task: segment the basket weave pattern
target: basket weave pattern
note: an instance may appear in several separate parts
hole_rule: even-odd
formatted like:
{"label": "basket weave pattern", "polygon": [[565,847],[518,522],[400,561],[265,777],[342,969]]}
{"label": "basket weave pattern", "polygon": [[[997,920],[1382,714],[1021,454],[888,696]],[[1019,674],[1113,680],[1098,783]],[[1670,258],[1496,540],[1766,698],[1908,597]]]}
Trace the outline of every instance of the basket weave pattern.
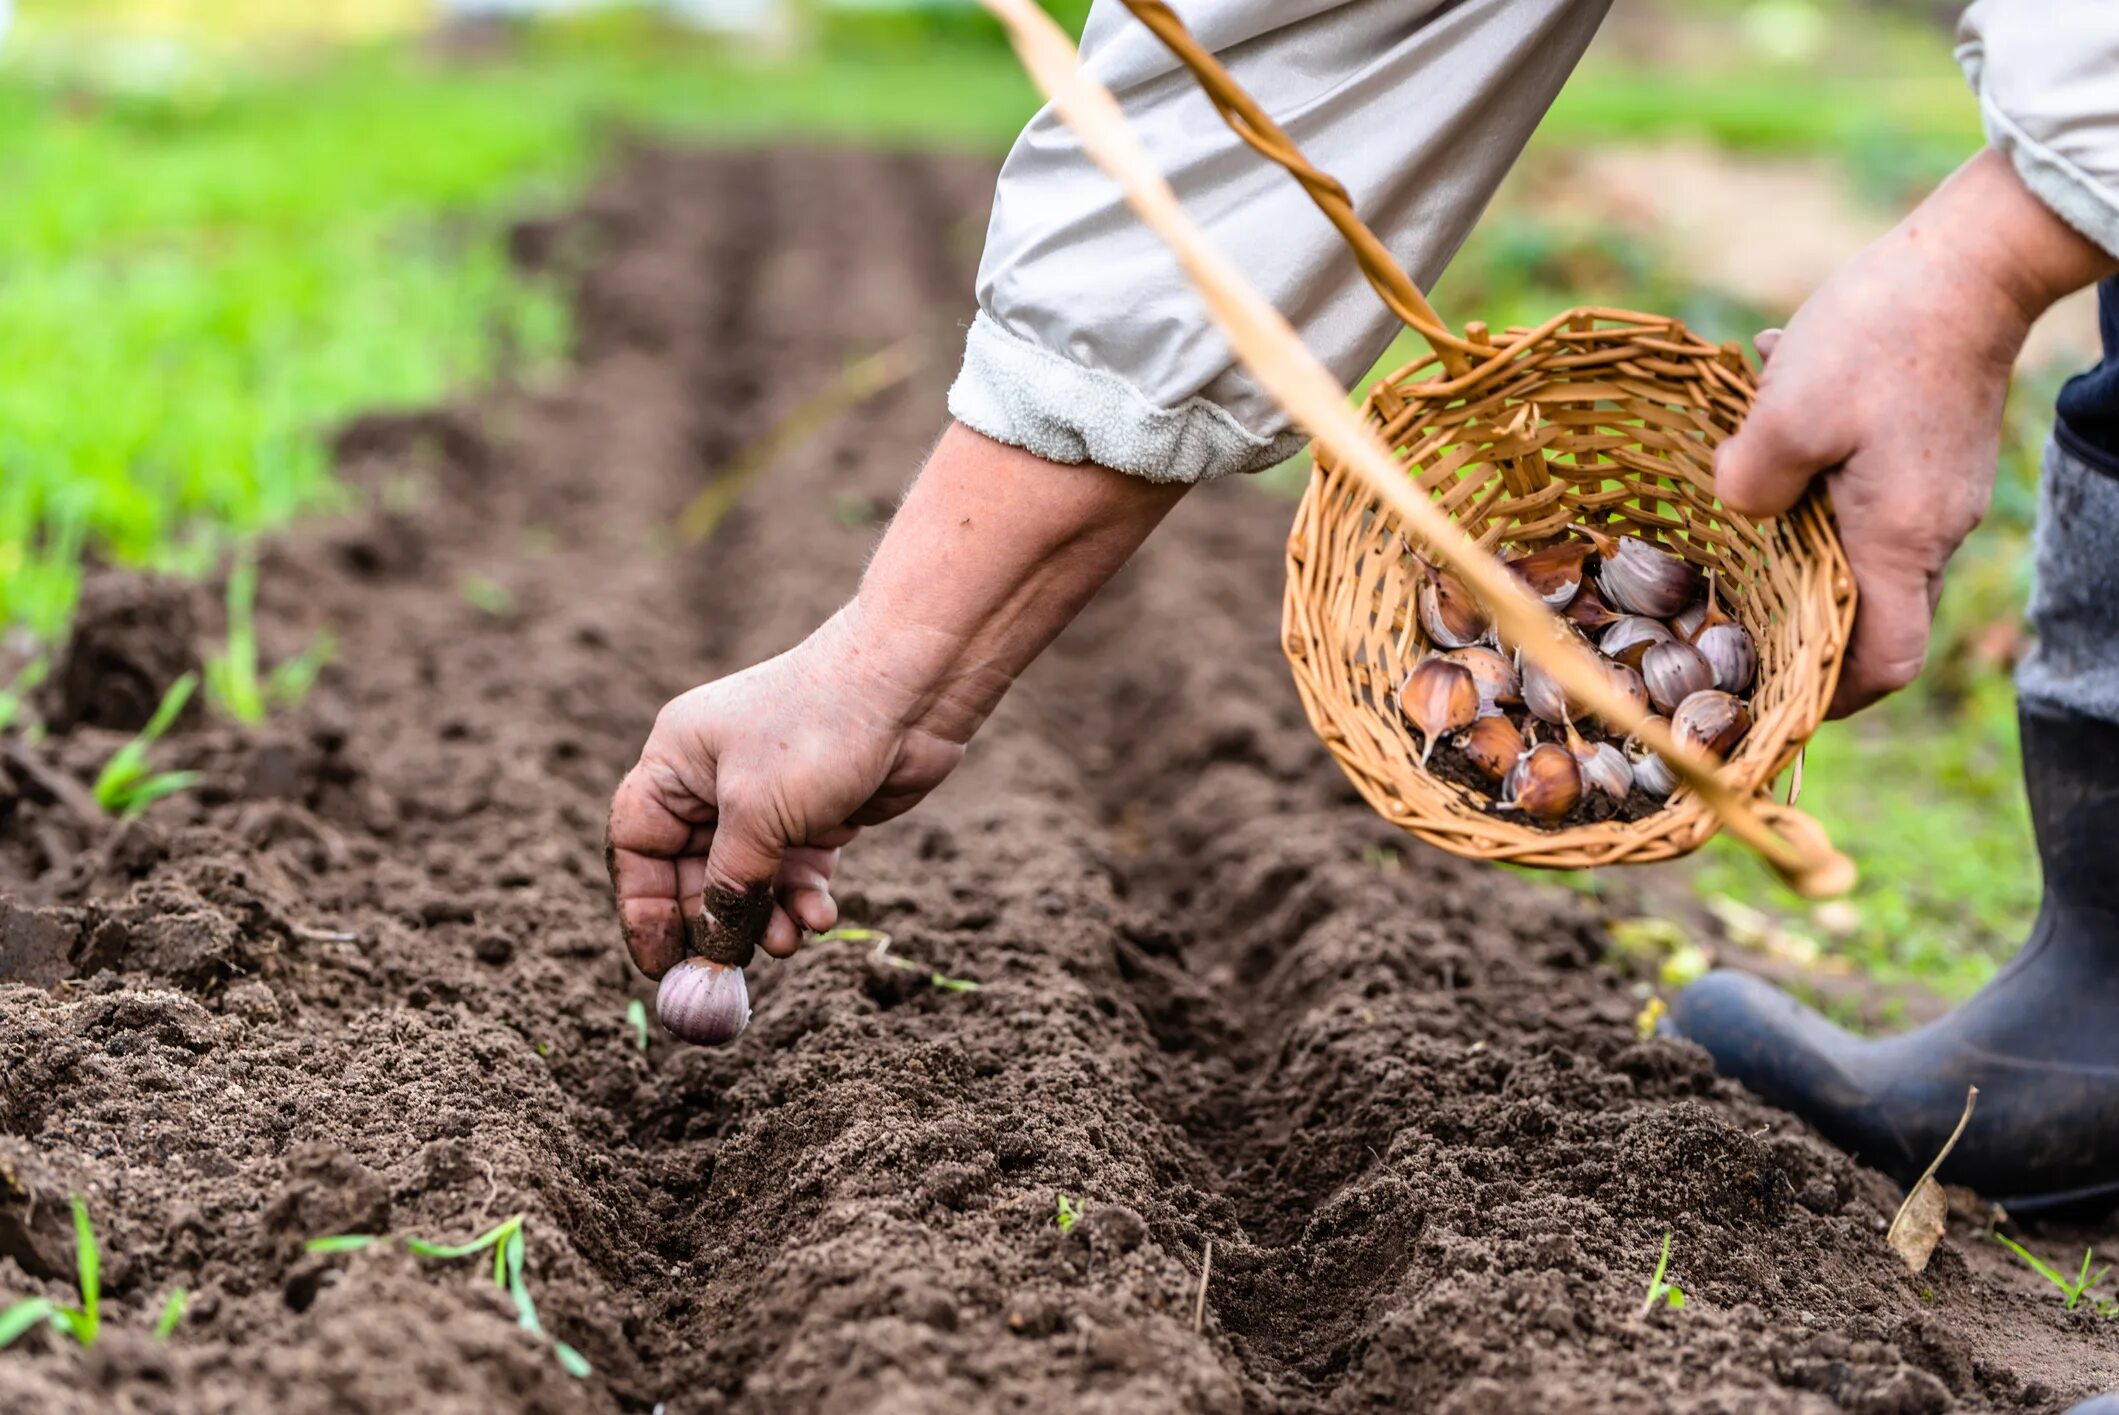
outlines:
{"label": "basket weave pattern", "polygon": [[[1854,616],[1853,582],[1822,497],[1808,496],[1788,515],[1759,523],[1719,507],[1712,493],[1713,449],[1734,431],[1756,391],[1753,375],[1736,346],[1706,344],[1672,318],[1587,307],[1493,341],[1477,325],[1466,331],[1480,357],[1456,377],[1431,353],[1375,384],[1363,412],[1403,461],[1406,472],[1482,547],[1503,555],[1539,548],[1579,525],[1649,538],[1717,575],[1724,604],[1755,638],[1760,666],[1750,705],[1755,724],[1724,767],[1724,780],[1748,794],[1762,791],[1795,760],[1829,705]],[[1664,809],[1644,818],[1553,830],[1490,814],[1490,802],[1421,769],[1419,748],[1396,707],[1396,688],[1429,646],[1413,608],[1421,573],[1397,518],[1321,448],[1289,540],[1283,642],[1310,722],[1366,800],[1395,825],[1456,854],[1560,869],[1668,859],[1698,848],[1721,824],[1692,791],[1680,789]]]}

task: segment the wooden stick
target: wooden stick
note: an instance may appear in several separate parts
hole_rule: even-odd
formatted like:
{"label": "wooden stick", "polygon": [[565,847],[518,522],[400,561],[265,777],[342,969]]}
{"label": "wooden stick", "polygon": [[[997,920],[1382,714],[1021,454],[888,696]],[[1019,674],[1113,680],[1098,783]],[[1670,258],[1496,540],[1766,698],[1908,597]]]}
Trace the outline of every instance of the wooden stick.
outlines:
{"label": "wooden stick", "polygon": [[1505,637],[1559,681],[1570,698],[1587,706],[1614,729],[1634,734],[1678,772],[1735,835],[1753,847],[1807,897],[1843,894],[1854,884],[1854,866],[1815,829],[1798,831],[1794,842],[1770,828],[1743,795],[1720,780],[1717,762],[1703,752],[1679,745],[1665,728],[1618,691],[1589,648],[1566,640],[1560,621],[1418,490],[1376,435],[1353,410],[1344,391],[1283,318],[1203,236],[1127,124],[1113,94],[1084,71],[1066,33],[1031,0],[981,0],[1003,22],[1026,69],[1095,162],[1119,183],[1136,214],[1170,246],[1225,336],[1261,385],[1383,503],[1404,520],[1440,561],[1478,596]]}
{"label": "wooden stick", "polygon": [[1212,1241],[1209,1237],[1205,1242],[1202,1268],[1195,1308],[1194,1330],[1197,1335],[1203,1331],[1208,1285],[1211,1272]]}

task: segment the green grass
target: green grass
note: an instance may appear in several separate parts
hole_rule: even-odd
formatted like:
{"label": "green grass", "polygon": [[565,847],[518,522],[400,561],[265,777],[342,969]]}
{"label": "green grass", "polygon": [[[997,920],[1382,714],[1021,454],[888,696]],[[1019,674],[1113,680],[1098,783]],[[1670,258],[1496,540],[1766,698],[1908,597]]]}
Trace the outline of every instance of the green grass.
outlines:
{"label": "green grass", "polygon": [[71,1201],[76,1244],[78,1307],[67,1307],[43,1298],[22,1299],[0,1310],[0,1348],[4,1348],[42,1323],[69,1336],[83,1349],[93,1346],[101,1329],[100,1251],[85,1201],[77,1194]]}
{"label": "green grass", "polygon": [[183,712],[197,685],[197,675],[187,671],[169,686],[146,726],[112,755],[95,778],[91,792],[95,804],[108,814],[128,819],[139,815],[156,801],[196,785],[202,778],[197,771],[154,772],[148,759],[153,746]]}

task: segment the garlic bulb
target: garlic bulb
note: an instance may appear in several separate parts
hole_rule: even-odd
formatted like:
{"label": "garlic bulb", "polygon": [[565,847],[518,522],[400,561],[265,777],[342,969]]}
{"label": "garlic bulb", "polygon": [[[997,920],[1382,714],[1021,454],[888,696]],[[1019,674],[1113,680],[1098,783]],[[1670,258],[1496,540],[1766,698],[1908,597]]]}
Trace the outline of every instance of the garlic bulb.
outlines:
{"label": "garlic bulb", "polygon": [[1461,581],[1422,559],[1427,571],[1417,593],[1416,606],[1420,624],[1432,643],[1442,649],[1464,648],[1487,641],[1490,630],[1489,620],[1471,592]]}
{"label": "garlic bulb", "polygon": [[1540,744],[1520,758],[1504,783],[1500,809],[1520,809],[1535,819],[1549,823],[1563,819],[1579,801],[1582,789],[1581,774],[1574,757],[1564,746],[1549,742]]}
{"label": "garlic bulb", "polygon": [[1507,716],[1496,714],[1479,717],[1457,742],[1469,764],[1492,781],[1504,781],[1527,748],[1523,735]]}
{"label": "garlic bulb", "polygon": [[1647,650],[1655,644],[1673,641],[1674,635],[1661,621],[1639,615],[1626,615],[1618,618],[1604,631],[1598,642],[1599,651],[1606,657],[1637,670]]}
{"label": "garlic bulb", "polygon": [[1679,742],[1701,748],[1718,758],[1726,757],[1752,726],[1751,715],[1744,704],[1728,692],[1710,688],[1688,695],[1671,715],[1671,733]]}
{"label": "garlic bulb", "polygon": [[745,977],[742,968],[715,963],[699,957],[687,957],[664,974],[657,995],[657,1017],[665,1028],[678,1038],[702,1045],[721,1045],[733,1040],[746,1028],[751,1014]]}
{"label": "garlic bulb", "polygon": [[1567,607],[1575,597],[1583,582],[1585,562],[1594,547],[1585,541],[1568,540],[1507,560],[1506,567],[1550,608],[1557,610]]}
{"label": "garlic bulb", "polygon": [[1479,712],[1480,697],[1476,681],[1468,668],[1433,655],[1419,663],[1407,677],[1399,692],[1399,706],[1406,719],[1424,738],[1420,761],[1425,766],[1440,736],[1473,723]]}
{"label": "garlic bulb", "polygon": [[1672,639],[1649,647],[1641,661],[1641,674],[1652,702],[1662,712],[1673,713],[1677,706],[1694,693],[1714,687],[1714,672],[1703,655],[1692,646]]}
{"label": "garlic bulb", "polygon": [[1700,571],[1681,557],[1638,537],[1609,535],[1595,530],[1584,530],[1598,548],[1601,559],[1597,582],[1604,599],[1616,608],[1657,619],[1664,619],[1683,611],[1699,594],[1703,583]]}
{"label": "garlic bulb", "polygon": [[1700,630],[1693,644],[1711,668],[1715,687],[1731,693],[1742,693],[1750,687],[1757,671],[1757,654],[1753,638],[1741,625],[1730,621],[1709,624]]}
{"label": "garlic bulb", "polygon": [[1473,675],[1483,707],[1517,706],[1522,703],[1520,677],[1508,659],[1496,650],[1484,645],[1450,650],[1439,656],[1446,661],[1461,665]]}

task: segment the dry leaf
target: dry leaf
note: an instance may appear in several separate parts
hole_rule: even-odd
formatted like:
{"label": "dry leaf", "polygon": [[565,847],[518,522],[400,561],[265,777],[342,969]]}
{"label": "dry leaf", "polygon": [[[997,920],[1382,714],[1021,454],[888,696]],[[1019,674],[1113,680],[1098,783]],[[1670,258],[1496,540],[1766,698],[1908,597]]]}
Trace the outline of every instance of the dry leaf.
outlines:
{"label": "dry leaf", "polygon": [[1901,1208],[1887,1235],[1887,1240],[1913,1273],[1922,1273],[1944,1234],[1950,1205],[1944,1189],[1932,1177],[1924,1177],[1915,1187]]}
{"label": "dry leaf", "polygon": [[1978,1093],[1977,1087],[1968,1087],[1964,1110],[1947,1141],[1905,1199],[1887,1231],[1886,1240],[1915,1274],[1923,1271],[1943,1235],[1950,1210],[1950,1198],[1934,1177],[1970,1123]]}

